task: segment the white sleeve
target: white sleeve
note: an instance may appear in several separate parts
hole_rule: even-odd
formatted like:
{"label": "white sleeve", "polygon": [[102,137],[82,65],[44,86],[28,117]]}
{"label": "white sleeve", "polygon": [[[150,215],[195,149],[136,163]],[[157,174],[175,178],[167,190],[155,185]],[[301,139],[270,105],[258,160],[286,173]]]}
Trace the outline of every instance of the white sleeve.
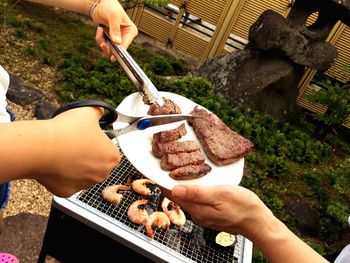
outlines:
{"label": "white sleeve", "polygon": [[10,78],[9,75],[4,68],[0,65],[0,123],[10,122],[10,115],[7,113],[6,108],[7,104],[6,95],[9,85]]}
{"label": "white sleeve", "polygon": [[346,246],[345,246],[341,252],[335,260],[334,263],[349,263],[350,261],[350,244]]}

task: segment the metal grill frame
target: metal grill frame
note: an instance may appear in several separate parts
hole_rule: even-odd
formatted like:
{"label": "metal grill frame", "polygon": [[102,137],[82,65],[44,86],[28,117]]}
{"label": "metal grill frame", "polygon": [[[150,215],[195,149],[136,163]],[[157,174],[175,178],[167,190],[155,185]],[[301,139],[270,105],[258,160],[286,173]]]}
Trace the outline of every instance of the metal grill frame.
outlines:
{"label": "metal grill frame", "polygon": [[[60,198],[54,195],[52,205],[72,217],[82,222],[126,246],[156,262],[197,262],[195,258],[186,256],[175,250],[154,239],[150,239],[145,232],[144,226],[136,226],[130,227],[131,222],[126,223],[103,212],[89,204],[80,200],[84,195],[88,195],[90,191],[95,191],[98,198],[93,202],[104,202],[105,209],[117,209],[119,208],[106,203],[102,199],[100,190],[106,186],[116,183],[115,176],[121,177],[123,174],[129,177],[130,168],[135,170],[131,171],[137,175],[138,171],[132,166],[125,156],[122,156],[122,160],[118,167],[112,171],[111,176],[102,183],[94,186],[87,190],[79,192],[68,198]],[[252,252],[252,243],[247,239],[241,236],[237,236],[238,241],[232,249],[232,263],[246,263],[251,262]],[[216,249],[221,249],[216,247],[209,256],[212,257],[205,262],[223,262],[219,255],[221,254],[216,255]],[[155,230],[155,234],[159,231],[160,236],[164,230]],[[190,246],[188,250],[192,249]],[[127,180],[125,177],[123,180]]]}

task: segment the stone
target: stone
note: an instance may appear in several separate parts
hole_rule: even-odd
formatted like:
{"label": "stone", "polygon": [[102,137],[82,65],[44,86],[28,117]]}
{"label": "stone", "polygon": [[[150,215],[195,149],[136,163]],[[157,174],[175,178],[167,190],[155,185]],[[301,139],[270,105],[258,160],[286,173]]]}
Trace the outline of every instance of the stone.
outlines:
{"label": "stone", "polygon": [[298,95],[297,87],[292,88],[290,83],[294,83],[303,75],[303,67],[290,63],[283,59],[267,53],[263,55],[256,51],[246,50],[243,51],[209,59],[200,65],[194,73],[195,75],[204,77],[210,81],[213,85],[215,90],[223,95],[232,106],[240,108],[253,108],[263,112],[279,116],[283,118],[296,113],[296,99]]}
{"label": "stone", "polygon": [[251,26],[249,34],[249,47],[253,49],[269,51],[267,50],[277,50],[297,64],[317,70],[326,70],[333,64],[337,56],[337,49],[327,42],[319,42],[309,39],[299,31],[291,27],[283,16],[271,10],[267,10],[261,15],[255,23]]}
{"label": "stone", "polygon": [[50,119],[53,113],[53,112],[60,106],[47,101],[43,101],[45,102],[40,102],[36,104],[34,116],[38,119]]}
{"label": "stone", "polygon": [[[223,94],[232,107],[248,107],[288,120],[294,120],[298,111],[297,101],[299,90],[299,84],[306,67],[318,70],[324,71],[331,67],[337,56],[337,50],[330,44],[326,40],[334,26],[339,20],[350,26],[350,0],[296,0],[292,1],[291,10],[286,18],[272,10],[266,10],[251,27],[249,33],[249,42],[245,49],[206,60],[196,69],[194,75],[206,78],[213,83],[214,88],[217,92]],[[312,25],[307,24],[307,19],[317,11],[318,15],[316,20]]]}
{"label": "stone", "polygon": [[17,105],[24,106],[34,103],[34,102],[42,100],[45,95],[42,91],[28,84],[25,84],[23,80],[17,76],[13,74],[10,74],[10,83],[9,88],[7,94],[7,98],[11,101],[17,104]]}

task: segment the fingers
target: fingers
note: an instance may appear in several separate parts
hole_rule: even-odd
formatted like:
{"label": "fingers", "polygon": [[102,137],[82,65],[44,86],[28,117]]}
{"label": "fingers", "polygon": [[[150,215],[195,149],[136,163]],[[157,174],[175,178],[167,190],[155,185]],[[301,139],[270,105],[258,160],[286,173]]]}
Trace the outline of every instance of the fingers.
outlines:
{"label": "fingers", "polygon": [[192,185],[176,185],[172,190],[172,196],[176,199],[178,200],[190,202],[204,204],[210,204],[215,200],[212,200],[211,188],[209,187],[200,187]]}
{"label": "fingers", "polygon": [[98,46],[102,46],[100,45],[106,42],[105,41],[103,35],[103,29],[102,27],[98,27],[96,33],[95,39]]}
{"label": "fingers", "polygon": [[172,192],[169,190],[161,186],[158,186],[163,194],[169,199],[173,198],[172,197]]}
{"label": "fingers", "polygon": [[109,34],[113,42],[117,44],[118,45],[122,44],[122,40],[121,29],[121,21],[118,20],[120,19],[114,18],[109,21]]}
{"label": "fingers", "polygon": [[110,48],[106,42],[105,41],[104,37],[103,28],[102,27],[98,27],[96,32],[96,36],[95,38],[96,42],[108,59],[112,62],[116,61],[115,55],[114,57],[112,54]]}
{"label": "fingers", "polygon": [[135,26],[131,20],[127,25],[121,25],[122,31],[122,45],[126,50],[132,42],[134,38],[138,35],[138,30],[136,26],[136,24]]}

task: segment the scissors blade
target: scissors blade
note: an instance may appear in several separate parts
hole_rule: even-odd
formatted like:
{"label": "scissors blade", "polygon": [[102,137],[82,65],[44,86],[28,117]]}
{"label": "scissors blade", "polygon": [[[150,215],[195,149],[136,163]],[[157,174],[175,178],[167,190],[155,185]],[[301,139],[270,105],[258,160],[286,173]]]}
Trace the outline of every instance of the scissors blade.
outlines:
{"label": "scissors blade", "polygon": [[167,124],[181,121],[190,119],[194,116],[187,114],[170,114],[166,115],[159,115],[147,116],[142,118],[138,120],[137,128],[140,129],[142,129],[142,123],[145,123],[145,128]]}
{"label": "scissors blade", "polygon": [[173,123],[185,120],[189,120],[193,117],[192,115],[184,114],[170,114],[168,115],[161,115],[147,116],[139,118],[138,120],[132,123],[132,124],[122,128],[118,128],[114,130],[105,130],[105,133],[109,136],[107,137],[113,138],[121,135],[130,132],[138,130],[143,130],[152,127],[166,124]]}

